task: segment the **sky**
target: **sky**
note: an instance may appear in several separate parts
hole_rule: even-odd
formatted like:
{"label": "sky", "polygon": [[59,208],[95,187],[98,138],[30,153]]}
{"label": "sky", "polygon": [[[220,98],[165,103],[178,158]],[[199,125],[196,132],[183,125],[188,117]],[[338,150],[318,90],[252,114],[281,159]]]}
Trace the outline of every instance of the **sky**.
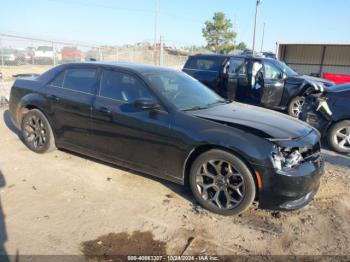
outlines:
{"label": "sky", "polygon": [[[152,42],[154,38],[155,10],[155,0],[1,0],[0,11],[0,33],[7,33],[65,41],[93,44],[119,45],[147,41]],[[257,49],[261,47],[263,24],[266,23],[264,46],[264,51],[275,51],[276,42],[297,42],[350,43],[349,15],[350,11],[350,0],[262,0],[259,10],[257,25]],[[250,47],[252,46],[255,6],[256,0],[159,0],[158,36],[162,36],[166,43],[178,46],[205,45],[205,40],[202,36],[201,30],[206,20],[211,19],[215,12],[224,12],[229,19],[234,23],[237,34],[237,42],[244,41]]]}

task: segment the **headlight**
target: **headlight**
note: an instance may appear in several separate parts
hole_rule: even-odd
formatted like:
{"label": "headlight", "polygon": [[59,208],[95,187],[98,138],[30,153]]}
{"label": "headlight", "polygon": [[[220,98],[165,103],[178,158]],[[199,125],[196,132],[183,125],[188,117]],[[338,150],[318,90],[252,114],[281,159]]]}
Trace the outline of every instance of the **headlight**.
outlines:
{"label": "headlight", "polygon": [[299,165],[303,162],[304,159],[302,155],[299,151],[299,149],[285,148],[277,148],[277,152],[272,153],[272,162],[274,167],[277,171],[281,171],[291,169]]}

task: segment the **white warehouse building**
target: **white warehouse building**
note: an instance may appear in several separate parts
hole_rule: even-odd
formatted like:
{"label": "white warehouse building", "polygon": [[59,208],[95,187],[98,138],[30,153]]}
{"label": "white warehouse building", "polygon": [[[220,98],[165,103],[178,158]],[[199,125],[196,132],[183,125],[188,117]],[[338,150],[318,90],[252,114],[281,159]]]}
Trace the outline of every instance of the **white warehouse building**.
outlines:
{"label": "white warehouse building", "polygon": [[350,76],[350,44],[316,44],[282,43],[277,43],[277,57],[301,74],[310,75],[321,76],[325,73],[345,74]]}

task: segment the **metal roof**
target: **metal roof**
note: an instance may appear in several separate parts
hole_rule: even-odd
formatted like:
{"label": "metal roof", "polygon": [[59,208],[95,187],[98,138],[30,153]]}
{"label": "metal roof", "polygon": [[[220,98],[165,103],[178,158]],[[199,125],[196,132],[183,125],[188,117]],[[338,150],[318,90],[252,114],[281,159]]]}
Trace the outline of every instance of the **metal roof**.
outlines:
{"label": "metal roof", "polygon": [[326,43],[314,42],[304,42],[306,43],[298,42],[283,42],[285,43],[281,42],[282,43],[277,42],[277,45],[315,45],[326,46],[324,45],[329,46],[350,46],[350,43],[328,43],[324,42]]}

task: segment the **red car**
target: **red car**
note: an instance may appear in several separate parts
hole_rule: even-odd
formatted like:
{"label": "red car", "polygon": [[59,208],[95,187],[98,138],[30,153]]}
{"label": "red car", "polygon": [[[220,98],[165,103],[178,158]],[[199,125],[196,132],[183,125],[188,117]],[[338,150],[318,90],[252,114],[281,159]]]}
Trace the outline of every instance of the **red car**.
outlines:
{"label": "red car", "polygon": [[325,73],[323,74],[323,78],[324,78],[335,83],[337,85],[341,84],[350,83],[350,75],[341,74],[329,73]]}
{"label": "red car", "polygon": [[75,47],[64,47],[61,51],[62,57],[62,61],[65,62],[80,62],[82,59],[82,52]]}

